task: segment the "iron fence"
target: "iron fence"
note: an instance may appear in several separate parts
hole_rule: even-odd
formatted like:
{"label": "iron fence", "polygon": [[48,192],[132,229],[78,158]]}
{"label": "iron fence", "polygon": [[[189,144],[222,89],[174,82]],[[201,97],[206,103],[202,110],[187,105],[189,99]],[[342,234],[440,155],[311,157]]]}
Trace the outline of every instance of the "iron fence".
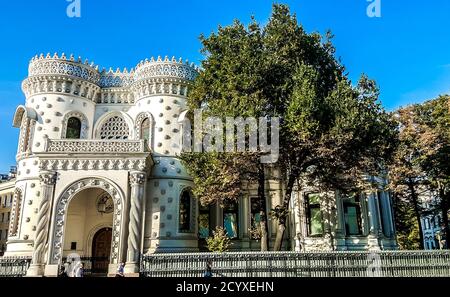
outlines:
{"label": "iron fence", "polygon": [[31,261],[31,257],[0,257],[0,277],[21,277],[25,275],[29,267]]}
{"label": "iron fence", "polygon": [[148,277],[203,277],[208,261],[212,267],[213,276],[238,277],[363,277],[372,276],[395,277],[450,277],[450,251],[445,251],[383,251],[377,252],[345,251],[323,252],[247,252],[213,253],[192,253],[160,254],[144,255],[141,260],[141,276]]}

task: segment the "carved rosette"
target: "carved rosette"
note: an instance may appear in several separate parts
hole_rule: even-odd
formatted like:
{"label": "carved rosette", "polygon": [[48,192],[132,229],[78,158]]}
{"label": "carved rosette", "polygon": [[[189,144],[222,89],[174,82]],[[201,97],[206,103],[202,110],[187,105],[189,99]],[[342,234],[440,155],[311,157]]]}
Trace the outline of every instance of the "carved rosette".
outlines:
{"label": "carved rosette", "polygon": [[130,179],[129,177],[130,186],[132,187],[136,186],[143,185],[146,180],[146,178],[147,176],[145,172],[134,172],[130,173]]}
{"label": "carved rosette", "polygon": [[56,182],[56,173],[54,172],[42,172],[39,176],[40,181],[42,185],[45,185],[50,186],[55,184]]}

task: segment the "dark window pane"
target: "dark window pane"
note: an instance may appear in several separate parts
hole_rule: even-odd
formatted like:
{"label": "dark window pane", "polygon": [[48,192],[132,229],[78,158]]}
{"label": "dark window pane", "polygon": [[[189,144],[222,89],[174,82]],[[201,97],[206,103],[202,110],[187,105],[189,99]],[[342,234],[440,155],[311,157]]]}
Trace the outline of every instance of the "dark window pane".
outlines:
{"label": "dark window pane", "polygon": [[186,191],[184,191],[181,196],[180,200],[179,209],[179,228],[180,232],[190,232],[191,230],[190,225],[191,205],[191,201],[189,193]]}
{"label": "dark window pane", "polygon": [[67,124],[66,137],[68,139],[79,139],[81,135],[81,122],[78,118],[72,117],[70,118],[69,119]]}
{"label": "dark window pane", "polygon": [[344,204],[343,202],[344,210],[344,215],[346,231],[347,235],[358,235],[362,234],[361,214],[361,210],[359,198],[359,194],[356,194],[344,199]]}

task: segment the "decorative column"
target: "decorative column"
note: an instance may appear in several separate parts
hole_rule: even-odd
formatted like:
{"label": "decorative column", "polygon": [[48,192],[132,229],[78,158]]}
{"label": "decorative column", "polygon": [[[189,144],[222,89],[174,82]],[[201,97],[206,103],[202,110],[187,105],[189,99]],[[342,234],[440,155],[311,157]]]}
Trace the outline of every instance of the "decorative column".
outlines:
{"label": "decorative column", "polygon": [[129,179],[131,190],[131,199],[128,242],[127,259],[124,272],[130,274],[134,274],[139,273],[139,265],[141,245],[141,231],[144,200],[145,198],[144,189],[146,178],[146,172],[135,171],[130,173],[130,177]]}
{"label": "decorative column", "polygon": [[367,203],[369,215],[369,220],[370,226],[368,240],[368,245],[369,249],[374,250],[379,250],[380,248],[379,242],[380,230],[380,224],[378,214],[378,210],[376,198],[376,193],[372,192],[367,192]]}
{"label": "decorative column", "polygon": [[43,257],[45,253],[46,242],[47,244],[51,204],[53,200],[54,186],[56,182],[56,172],[43,172],[39,175],[42,192],[42,197],[39,206],[37,221],[37,224],[34,242],[34,251],[33,251],[31,264],[27,272],[27,276],[42,276],[44,273],[44,268],[45,266]]}

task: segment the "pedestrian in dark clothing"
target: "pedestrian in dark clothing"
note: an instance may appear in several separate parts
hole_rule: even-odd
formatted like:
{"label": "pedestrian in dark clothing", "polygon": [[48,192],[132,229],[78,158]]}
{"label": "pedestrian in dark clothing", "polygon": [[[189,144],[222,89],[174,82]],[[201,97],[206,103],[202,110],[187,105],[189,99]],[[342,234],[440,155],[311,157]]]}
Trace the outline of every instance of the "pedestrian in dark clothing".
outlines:
{"label": "pedestrian in dark clothing", "polygon": [[59,277],[68,277],[65,267],[66,266],[62,266],[61,269],[61,273],[60,271]]}
{"label": "pedestrian in dark clothing", "polygon": [[212,271],[212,262],[210,261],[208,261],[206,265],[206,271],[204,275],[204,277],[211,277],[213,276]]}
{"label": "pedestrian in dark clothing", "polygon": [[124,263],[120,263],[118,267],[117,272],[115,276],[116,277],[124,277]]}

